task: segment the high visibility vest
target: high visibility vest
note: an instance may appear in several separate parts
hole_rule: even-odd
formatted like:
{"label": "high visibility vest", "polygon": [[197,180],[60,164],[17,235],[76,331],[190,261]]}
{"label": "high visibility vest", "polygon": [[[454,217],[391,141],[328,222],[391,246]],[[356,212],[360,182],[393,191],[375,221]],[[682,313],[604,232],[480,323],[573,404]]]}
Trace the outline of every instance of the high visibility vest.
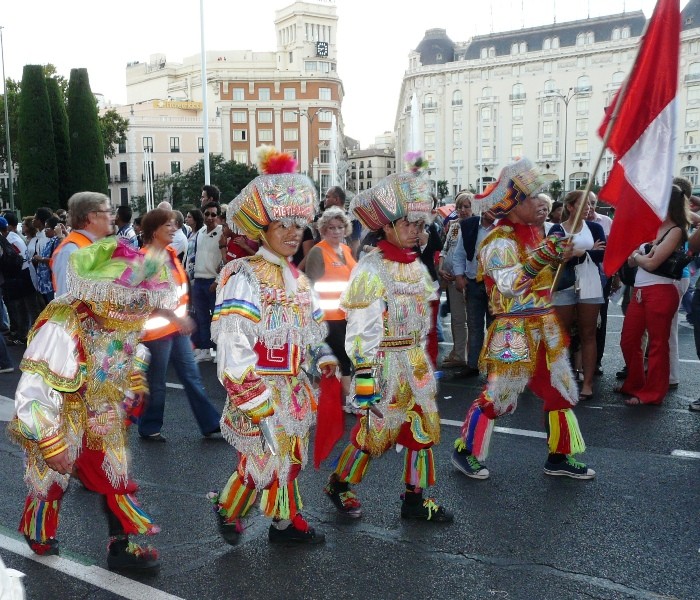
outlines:
{"label": "high visibility vest", "polygon": [[340,309],[340,298],[343,292],[347,288],[352,270],[356,264],[349,247],[344,244],[340,244],[346,264],[340,260],[337,253],[324,239],[315,246],[321,250],[324,263],[324,275],[314,283],[314,288],[320,299],[320,308],[324,311],[324,320],[344,320],[346,316],[344,311]]}
{"label": "high visibility vest", "polygon": [[[178,304],[174,310],[176,316],[182,318],[186,316],[189,297],[189,283],[187,275],[180,261],[177,257],[177,251],[168,245],[166,249],[170,257],[170,263],[169,267],[174,281],[177,288]],[[142,341],[150,341],[162,338],[166,336],[179,331],[178,326],[163,316],[151,316],[145,323]],[[144,255],[147,251],[144,247],[141,251]]]}
{"label": "high visibility vest", "polygon": [[54,290],[58,289],[57,283],[55,277],[55,273],[53,268],[54,264],[54,260],[63,247],[65,245],[71,243],[77,245],[79,249],[89,246],[93,243],[91,239],[78,231],[71,231],[61,242],[54,251],[50,260],[49,265],[52,272],[52,282]]}

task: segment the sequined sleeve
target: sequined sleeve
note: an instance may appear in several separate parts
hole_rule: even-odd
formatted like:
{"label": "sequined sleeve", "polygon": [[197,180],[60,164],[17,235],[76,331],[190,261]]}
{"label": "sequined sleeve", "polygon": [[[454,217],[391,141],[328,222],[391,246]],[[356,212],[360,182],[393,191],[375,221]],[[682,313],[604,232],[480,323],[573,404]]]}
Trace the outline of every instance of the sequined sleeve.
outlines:
{"label": "sequined sleeve", "polygon": [[257,355],[254,348],[259,336],[259,324],[261,320],[260,285],[244,259],[230,262],[222,271],[218,285],[215,312],[212,321],[212,340],[217,343],[217,375],[223,386],[226,380],[243,380],[245,372],[254,368],[257,362]]}
{"label": "sequined sleeve", "polygon": [[23,372],[15,393],[15,408],[20,430],[23,436],[34,441],[48,440],[57,434],[61,421],[62,396],[61,391],[76,391],[84,381],[77,360],[76,341],[64,328],[55,323],[47,322],[36,332],[28,346],[21,367]]}
{"label": "sequined sleeve", "polygon": [[497,237],[489,241],[488,238],[482,246],[479,255],[482,272],[493,280],[500,293],[507,297],[516,297],[526,292],[532,284],[532,278],[524,269],[519,257],[518,245],[516,240],[506,237]]}

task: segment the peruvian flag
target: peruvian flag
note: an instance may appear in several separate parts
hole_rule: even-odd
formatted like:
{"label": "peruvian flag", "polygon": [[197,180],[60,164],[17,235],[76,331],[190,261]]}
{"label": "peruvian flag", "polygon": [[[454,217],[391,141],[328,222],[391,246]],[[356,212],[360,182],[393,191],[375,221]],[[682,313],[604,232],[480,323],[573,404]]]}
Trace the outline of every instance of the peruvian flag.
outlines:
{"label": "peruvian flag", "polygon": [[[678,79],[681,23],[679,0],[658,0],[642,40],[638,56],[626,83],[614,98],[598,131],[603,138],[609,125],[612,129],[607,146],[617,157],[606,183],[598,196],[616,208],[611,231],[607,243],[603,265],[605,273],[609,276],[616,272],[632,252],[641,244],[654,240],[659,226],[666,216],[673,175],[676,122],[676,100]],[[619,101],[616,119],[609,123]]]}

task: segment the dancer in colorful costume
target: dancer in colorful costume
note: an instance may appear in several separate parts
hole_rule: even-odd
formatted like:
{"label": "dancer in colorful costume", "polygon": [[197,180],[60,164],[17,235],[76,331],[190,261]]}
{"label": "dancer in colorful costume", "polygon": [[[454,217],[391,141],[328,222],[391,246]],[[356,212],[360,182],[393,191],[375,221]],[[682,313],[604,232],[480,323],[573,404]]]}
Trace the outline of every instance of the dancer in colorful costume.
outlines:
{"label": "dancer in colorful costume", "polygon": [[154,570],[159,567],[156,550],[130,542],[129,534],[156,534],[158,529],[135,501],[136,483],[129,478],[126,445],[126,424],[134,418],[146,389],[147,349],[138,343],[146,318],[155,310],[168,315],[177,302],[176,289],[163,263],[156,257],[144,257],[129,245],[114,238],[106,238],[74,252],[69,259],[67,278],[68,292],[51,302],[40,315],[30,334],[28,346],[20,366],[23,372],[15,396],[16,415],[8,427],[11,439],[23,447],[26,455],[25,481],[29,489],[19,529],[34,552],[42,555],[59,554],[59,545],[56,536],[61,501],[72,475],[76,476],[87,489],[102,494],[109,527],[108,567],[113,570],[132,569],[141,571]]}
{"label": "dancer in colorful costume", "polygon": [[217,347],[218,377],[228,393],[220,424],[223,436],[240,454],[238,466],[221,493],[211,492],[208,497],[214,504],[220,532],[227,544],[236,544],[242,531],[242,519],[258,499],[263,513],[273,519],[268,536],[271,542],[320,543],[325,537],[309,526],[300,511],[302,507],[297,478],[308,457],[309,430],[315,420],[316,400],[302,365],[311,349],[319,368],[334,375],[337,362],[324,342],[327,332],[318,303],[309,281],[289,260],[298,249],[304,228],[314,217],[317,207],[316,191],[311,179],[294,172],[297,163],[289,154],[279,153],[269,147],[261,147],[260,161],[263,174],[252,181],[229,205],[227,216],[229,226],[262,243],[256,255],[230,261],[220,273],[212,331]]}
{"label": "dancer in colorful costume", "polygon": [[341,300],[341,306],[347,313],[346,351],[355,368],[355,404],[365,411],[350,434],[350,442],[341,455],[325,491],[340,512],[351,517],[359,517],[361,513],[360,501],[349,486],[361,482],[371,459],[378,457],[395,445],[406,448],[404,472],[405,491],[401,508],[401,517],[440,522],[450,522],[453,515],[431,498],[424,498],[422,490],[435,484],[435,474],[432,448],[440,439],[440,424],[436,404],[436,379],[424,347],[431,317],[429,302],[437,297],[435,284],[415,251],[419,234],[431,214],[432,203],[427,181],[420,173],[422,158],[417,154],[412,172],[391,175],[353,200],[350,211],[367,227],[381,236],[377,249],[362,257]]}
{"label": "dancer in colorful costume", "polygon": [[469,409],[452,457],[452,464],[468,477],[486,479],[490,472],[481,463],[487,456],[495,419],[515,410],[520,393],[528,386],[533,393],[543,399],[549,454],[544,468],[545,474],[591,480],[596,473],[570,455],[585,451],[585,445],[572,409],[578,400],[578,392],[568,357],[568,339],[553,310],[550,291],[556,267],[570,250],[567,240],[554,236],[543,238],[537,223],[540,203],[536,196],[543,184],[541,174],[528,159],[524,158],[504,168],[497,182],[473,201],[482,210],[490,210],[499,220],[497,226],[484,240],[479,251],[479,278],[483,278],[489,298],[489,309],[493,317],[480,358],[480,369],[488,373],[488,381],[481,394]]}

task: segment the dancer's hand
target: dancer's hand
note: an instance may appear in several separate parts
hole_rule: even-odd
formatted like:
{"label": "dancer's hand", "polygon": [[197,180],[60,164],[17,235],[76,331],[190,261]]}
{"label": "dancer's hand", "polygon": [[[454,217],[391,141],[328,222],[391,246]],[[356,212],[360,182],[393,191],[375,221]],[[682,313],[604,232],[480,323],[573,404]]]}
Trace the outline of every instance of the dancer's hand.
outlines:
{"label": "dancer's hand", "polygon": [[46,464],[53,470],[61,474],[68,474],[72,472],[73,465],[69,458],[68,449],[66,449],[58,454],[50,458],[45,459]]}

